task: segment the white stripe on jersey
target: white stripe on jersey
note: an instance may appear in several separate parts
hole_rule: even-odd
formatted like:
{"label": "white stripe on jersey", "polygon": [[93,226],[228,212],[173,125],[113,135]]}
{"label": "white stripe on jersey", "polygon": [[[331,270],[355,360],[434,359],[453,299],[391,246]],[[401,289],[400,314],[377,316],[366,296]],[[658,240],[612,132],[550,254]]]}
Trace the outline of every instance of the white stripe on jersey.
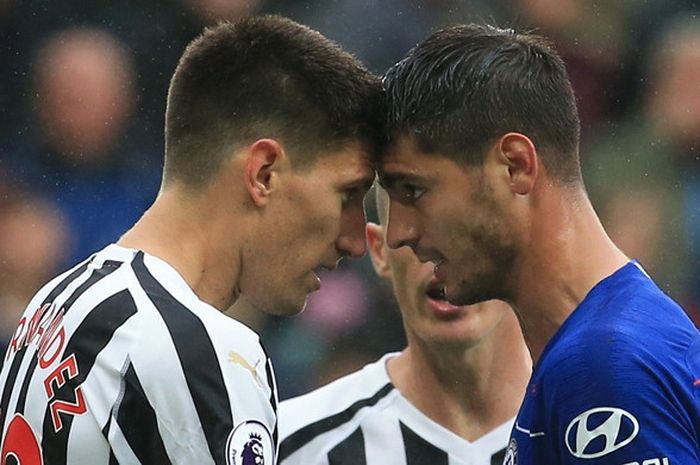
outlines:
{"label": "white stripe on jersey", "polygon": [[[43,455],[45,464],[108,464],[116,458],[122,463],[226,464],[235,452],[226,442],[234,429],[249,420],[261,431],[276,437],[276,391],[268,360],[254,332],[198,299],[174,269],[155,257],[113,245],[52,280],[37,293],[24,314],[0,373],[0,425],[5,449],[10,455],[13,444],[5,439],[14,417],[13,434],[22,430],[24,417],[37,441],[22,437]],[[247,428],[241,428],[236,440],[247,440]],[[255,367],[255,375],[243,366],[246,362]],[[230,362],[230,353],[236,353],[238,364]],[[277,445],[274,439],[269,443],[272,455]]]}
{"label": "white stripe on jersey", "polygon": [[138,458],[131,449],[127,441],[118,424],[115,423],[109,432],[108,437],[109,443],[111,444],[116,459],[119,464],[123,463],[128,464],[135,463],[133,464],[140,463]]}
{"label": "white stripe on jersey", "polygon": [[467,441],[428,418],[416,408],[391,384],[386,368],[386,361],[398,354],[387,354],[378,361],[310,393],[281,403],[279,411],[280,433],[280,465],[342,465],[346,464],[365,465],[486,465],[501,464],[514,419],[501,425],[475,441]]}
{"label": "white stripe on jersey", "polygon": [[[110,449],[109,445],[103,436],[94,418],[88,415],[76,416],[71,428],[67,452],[67,463],[76,464],[89,464],[93,463],[100,464],[109,463]],[[94,446],[88,449],[82,446],[83,443],[88,443]],[[89,393],[85,396],[89,398]]]}
{"label": "white stripe on jersey", "polygon": [[[367,463],[383,463],[397,465],[406,465],[406,456],[401,451],[397,452],[397,447],[401,448],[400,444],[395,447],[388,446],[397,439],[401,437],[401,432],[400,425],[394,416],[384,415],[366,415],[362,422],[363,431],[369,431],[374,432],[372,436],[365,434],[365,445],[367,457],[372,457],[372,462]],[[396,388],[393,392],[398,395]]]}

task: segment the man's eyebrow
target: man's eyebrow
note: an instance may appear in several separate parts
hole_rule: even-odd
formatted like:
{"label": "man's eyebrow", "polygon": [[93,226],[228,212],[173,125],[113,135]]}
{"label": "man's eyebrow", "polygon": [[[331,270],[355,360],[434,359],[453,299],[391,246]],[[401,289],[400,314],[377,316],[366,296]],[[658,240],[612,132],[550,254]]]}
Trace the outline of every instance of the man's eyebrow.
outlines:
{"label": "man's eyebrow", "polygon": [[397,183],[416,182],[420,179],[416,176],[408,173],[392,173],[380,172],[378,175],[378,181],[381,187],[382,187],[386,190],[393,188]]}
{"label": "man's eyebrow", "polygon": [[366,191],[370,189],[374,182],[375,176],[373,172],[372,175],[359,177],[346,183],[344,187],[352,189],[361,189]]}

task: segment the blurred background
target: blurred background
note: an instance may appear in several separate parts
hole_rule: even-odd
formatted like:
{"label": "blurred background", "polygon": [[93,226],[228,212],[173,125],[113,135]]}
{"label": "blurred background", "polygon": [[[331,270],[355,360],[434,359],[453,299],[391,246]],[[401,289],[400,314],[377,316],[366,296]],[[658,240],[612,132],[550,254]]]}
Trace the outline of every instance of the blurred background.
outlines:
{"label": "blurred background", "polygon": [[[435,28],[462,22],[485,22],[522,29],[535,29],[552,39],[567,64],[578,100],[582,123],[582,161],[588,191],[610,234],[628,255],[638,258],[663,289],[683,304],[696,323],[700,320],[700,53],[700,0],[158,0],[0,0],[0,343],[5,344],[29,298],[50,276],[115,240],[141,215],[155,197],[160,179],[165,99],[170,76],[185,45],[207,25],[252,14],[280,13],[323,32],[362,59],[375,72],[382,73]],[[339,271],[323,276],[323,290],[313,295],[303,315],[286,319],[247,315],[245,321],[262,333],[263,341],[275,363],[282,398],[302,393],[379,357],[384,352],[403,348],[401,321],[389,288],[374,275],[368,259],[344,263]]]}

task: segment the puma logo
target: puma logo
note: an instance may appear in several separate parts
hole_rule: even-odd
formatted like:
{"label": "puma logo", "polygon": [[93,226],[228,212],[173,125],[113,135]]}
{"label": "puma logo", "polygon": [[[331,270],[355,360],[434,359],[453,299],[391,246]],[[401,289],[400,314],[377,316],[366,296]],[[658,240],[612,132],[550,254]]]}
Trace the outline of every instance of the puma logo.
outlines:
{"label": "puma logo", "polygon": [[259,376],[257,370],[257,366],[261,363],[261,359],[257,361],[254,366],[252,365],[242,356],[239,353],[231,351],[228,357],[229,362],[239,365],[250,372],[256,382],[258,386],[262,387],[262,383]]}

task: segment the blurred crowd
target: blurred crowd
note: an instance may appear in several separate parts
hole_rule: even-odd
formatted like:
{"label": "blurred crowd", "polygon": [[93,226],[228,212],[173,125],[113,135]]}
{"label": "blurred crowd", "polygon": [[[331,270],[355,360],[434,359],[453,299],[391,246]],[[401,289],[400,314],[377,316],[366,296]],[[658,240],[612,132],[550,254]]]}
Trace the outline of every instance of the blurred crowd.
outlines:
{"label": "blurred crowd", "polygon": [[[170,77],[186,44],[207,25],[248,14],[280,13],[319,30],[361,58],[374,71],[381,74],[433,29],[460,22],[487,22],[517,29],[536,30],[549,37],[565,59],[579,103],[582,122],[581,159],[588,191],[611,236],[628,255],[638,259],[666,292],[684,305],[695,322],[700,322],[700,11],[700,0],[121,0],[90,2],[71,0],[0,0],[0,342],[10,338],[22,310],[33,293],[52,275],[118,238],[148,207],[158,191],[162,157],[165,98]],[[306,311],[299,318],[281,319],[249,314],[241,317],[263,334],[263,341],[276,364],[282,398],[306,391],[404,344],[400,319],[389,288],[375,276],[367,259],[342,264],[339,271],[324,275],[322,290],[312,296]]]}

